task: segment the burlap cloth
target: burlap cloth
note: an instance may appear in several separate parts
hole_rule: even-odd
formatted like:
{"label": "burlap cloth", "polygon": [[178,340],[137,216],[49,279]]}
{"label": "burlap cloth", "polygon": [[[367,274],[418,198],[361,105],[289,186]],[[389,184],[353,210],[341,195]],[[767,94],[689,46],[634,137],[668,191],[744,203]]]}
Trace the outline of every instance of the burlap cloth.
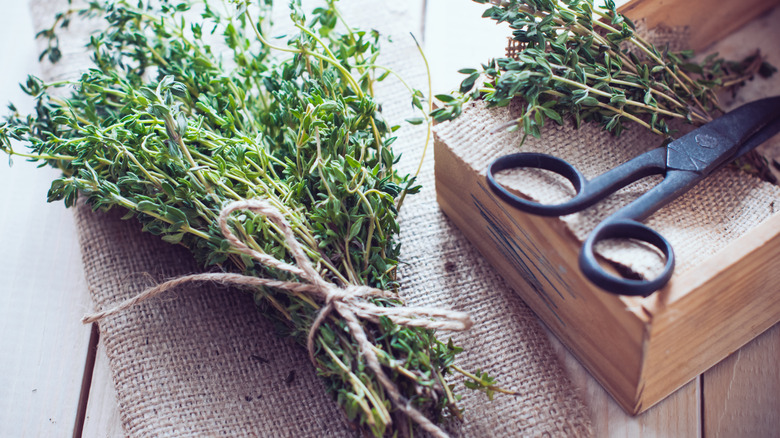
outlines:
{"label": "burlap cloth", "polygon": [[[495,131],[495,127],[520,116],[524,108],[516,102],[505,108],[487,108],[483,101],[469,104],[462,115],[454,121],[438,125],[435,130],[436,140],[443,142],[478,172],[483,173],[491,161],[503,155],[516,152],[541,152],[563,158],[575,166],[589,179],[661,144],[662,139],[648,131],[635,126],[617,138],[605,132],[597,124],[584,124],[578,130],[570,123],[559,126],[551,122],[544,128],[542,139],[528,137],[521,146],[522,132]],[[761,180],[733,167],[727,167],[719,170],[682,196],[654,214],[644,222],[667,238],[674,249],[676,258],[675,275],[680,274],[704,261],[774,214],[780,207],[780,187]],[[553,204],[562,202],[574,195],[574,190],[565,179],[544,171],[526,169],[500,173],[499,182],[537,202]],[[660,182],[661,176],[656,176],[637,181],[614,195],[581,212],[561,217],[563,222],[576,239],[583,241],[598,223]],[[623,240],[610,240],[596,245],[597,252],[617,264],[639,275],[652,278],[663,266],[663,257],[653,248]]]}
{"label": "burlap cloth", "polygon": [[[100,337],[107,353],[123,427],[128,436],[240,436],[307,437],[346,436],[355,434],[345,423],[337,406],[325,392],[303,348],[274,334],[271,324],[258,313],[250,295],[229,289],[191,286],[175,294],[146,302],[99,323]],[[435,201],[432,156],[428,154],[419,180],[425,187],[421,194],[408,197],[401,213],[403,260],[400,271],[403,297],[411,304],[440,306],[470,312],[476,323],[471,331],[453,337],[466,350],[460,357],[459,365],[470,370],[482,369],[497,377],[503,386],[521,391],[517,397],[499,395],[490,403],[483,394],[466,390],[459,384],[466,421],[449,429],[459,436],[590,436],[592,428],[586,410],[560,366],[537,319],[441,213]],[[119,220],[123,212],[95,213],[82,204],[75,209],[87,283],[96,309],[105,309],[159,281],[199,270],[187,251],[142,233],[137,222]],[[394,36],[393,43],[385,42],[382,63],[397,69],[412,85],[424,89],[426,81],[423,64],[408,31],[419,32],[421,1],[413,0],[386,2],[342,1],[348,20],[361,28],[373,27]],[[407,91],[396,82],[388,80],[378,91],[387,118],[396,123],[413,115]],[[404,154],[401,165],[410,172],[416,168],[426,133],[420,126],[401,129],[395,148]],[[64,39],[64,63],[48,67],[48,77],[61,77],[77,71],[81,44]],[[59,0],[33,0],[33,14],[39,29],[50,25],[52,13],[65,3]]]}

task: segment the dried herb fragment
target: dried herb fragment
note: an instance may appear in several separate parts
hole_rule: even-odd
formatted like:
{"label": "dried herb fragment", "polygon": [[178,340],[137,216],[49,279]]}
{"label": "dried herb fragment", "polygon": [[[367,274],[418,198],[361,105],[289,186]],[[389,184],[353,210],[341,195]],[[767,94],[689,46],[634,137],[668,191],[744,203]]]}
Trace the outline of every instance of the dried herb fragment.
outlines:
{"label": "dried herb fragment", "polygon": [[[257,264],[233,249],[216,224],[219,212],[229,201],[262,197],[282,212],[318,272],[331,283],[368,285],[385,290],[398,290],[395,272],[399,255],[397,210],[403,197],[419,190],[412,176],[397,173],[392,148],[394,127],[386,123],[373,96],[373,84],[389,75],[376,63],[381,35],[348,27],[333,0],[312,11],[308,21],[298,1],[292,1],[290,17],[294,31],[285,42],[267,40],[271,2],[232,1],[230,7],[212,1],[91,1],[86,9],[57,14],[54,26],[40,34],[50,42],[43,55],[56,62],[60,57],[57,32],[78,16],[101,17],[106,24],[88,43],[95,65],[75,80],[49,83],[31,76],[22,88],[37,100],[34,114],[20,115],[14,108],[0,128],[0,147],[7,153],[61,169],[63,176],[53,181],[47,200],[73,206],[80,195],[96,210],[127,209],[126,219],[137,218],[145,230],[170,243],[186,246],[204,266],[291,281],[294,275]],[[363,323],[380,361],[409,404],[437,423],[449,414],[459,416],[456,399],[444,378],[452,371],[459,346],[439,341],[431,329],[399,326],[385,317]],[[354,339],[342,320],[330,315],[318,330],[315,343],[318,372],[349,418],[373,436],[407,434],[412,425],[391,402],[357,350]],[[268,288],[252,289],[257,305],[278,324],[279,331],[304,343],[321,304],[304,295]],[[274,224],[251,212],[233,216],[232,229],[251,249],[291,262],[290,249]],[[474,388],[493,384],[493,380],[477,372]],[[382,306],[401,306],[397,299],[376,298],[374,302]],[[423,93],[411,89],[413,104],[422,110]],[[30,152],[12,149],[20,141]],[[290,373],[284,381],[292,383],[295,373]]]}

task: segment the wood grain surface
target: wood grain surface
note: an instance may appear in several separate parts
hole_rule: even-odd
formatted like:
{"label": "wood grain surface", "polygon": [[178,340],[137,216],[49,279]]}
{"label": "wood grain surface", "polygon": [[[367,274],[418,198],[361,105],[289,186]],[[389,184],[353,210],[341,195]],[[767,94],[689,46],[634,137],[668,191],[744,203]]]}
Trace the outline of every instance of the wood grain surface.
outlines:
{"label": "wood grain surface", "polygon": [[[0,233],[2,245],[0,252],[0,437],[40,436],[66,436],[74,432],[91,328],[80,323],[79,318],[91,305],[86,289],[73,216],[60,204],[48,205],[45,201],[50,182],[58,173],[52,169],[36,169],[35,165],[18,158],[10,168],[4,153],[0,167]],[[25,102],[18,83],[24,81],[27,74],[38,71],[31,19],[26,1],[2,0],[3,12],[0,16],[0,100],[3,117],[9,101],[18,102],[20,109],[29,111],[32,107],[29,101]]]}

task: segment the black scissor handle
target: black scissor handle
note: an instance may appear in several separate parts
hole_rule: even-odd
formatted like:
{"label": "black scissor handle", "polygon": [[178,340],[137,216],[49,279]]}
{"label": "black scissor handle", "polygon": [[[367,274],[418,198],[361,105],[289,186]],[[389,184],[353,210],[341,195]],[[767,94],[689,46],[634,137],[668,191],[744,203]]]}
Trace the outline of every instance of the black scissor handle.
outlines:
{"label": "black scissor handle", "polygon": [[[610,170],[590,181],[586,179],[578,169],[564,160],[551,155],[536,153],[516,153],[500,157],[492,162],[487,170],[487,182],[492,191],[503,200],[521,211],[542,216],[561,216],[581,211],[634,181],[653,174],[666,173],[665,180],[627,206],[617,212],[596,227],[584,243],[579,258],[580,269],[589,280],[606,291],[617,294],[646,296],[664,286],[673,274],[674,256],[671,244],[657,232],[638,222],[675,197],[676,192],[685,190],[701,177],[697,173],[691,172],[666,171],[666,149],[662,147],[647,152]],[[661,275],[651,280],[637,280],[619,277],[608,273],[597,261],[594,249],[596,242],[612,238],[638,240],[656,247],[667,259]],[[497,182],[495,176],[498,172],[515,168],[536,168],[554,172],[569,180],[577,193],[572,199],[557,205],[542,204],[519,197]]]}
{"label": "black scissor handle", "polygon": [[[649,175],[665,173],[666,169],[666,148],[661,147],[642,154],[588,181],[576,167],[561,158],[541,153],[518,153],[506,155],[495,159],[487,169],[487,181],[489,186],[500,198],[521,211],[543,216],[561,216],[571,214],[588,208],[621,188]],[[543,204],[527,200],[515,195],[497,182],[495,176],[498,172],[514,168],[533,168],[551,171],[567,179],[575,189],[576,194],[572,199],[560,204]],[[638,220],[646,207],[653,207],[652,203],[637,206],[640,210],[636,216],[628,215]]]}
{"label": "black scissor handle", "polygon": [[532,168],[552,171],[564,177],[571,183],[578,195],[586,185],[587,181],[579,170],[564,160],[554,156],[538,153],[515,153],[500,157],[492,162],[487,170],[487,181],[489,186],[498,196],[518,209],[528,213],[544,216],[559,216],[572,213],[583,209],[578,203],[573,203],[578,197],[564,203],[555,205],[543,204],[524,199],[514,194],[497,182],[495,175],[500,171],[517,168]]}
{"label": "black scissor handle", "polygon": [[[584,243],[579,256],[579,264],[581,272],[594,284],[609,292],[622,295],[647,296],[664,286],[670,279],[674,271],[675,259],[671,244],[659,233],[643,224],[629,219],[618,219],[604,221],[591,233]],[[595,251],[595,245],[599,242],[608,239],[632,239],[644,242],[658,249],[665,257],[666,261],[662,271],[657,277],[649,280],[641,280],[629,279],[613,275],[605,270],[598,262]]]}

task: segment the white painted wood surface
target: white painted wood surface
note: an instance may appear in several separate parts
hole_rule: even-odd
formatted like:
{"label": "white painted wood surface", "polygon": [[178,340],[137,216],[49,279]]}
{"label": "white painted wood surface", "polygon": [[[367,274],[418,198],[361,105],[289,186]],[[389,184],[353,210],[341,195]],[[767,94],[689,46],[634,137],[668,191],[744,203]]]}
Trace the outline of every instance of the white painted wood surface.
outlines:
{"label": "white painted wood surface", "polygon": [[[0,160],[0,237],[0,429],[0,437],[40,436],[66,436],[73,433],[85,366],[90,328],[81,324],[79,319],[89,305],[72,214],[61,205],[48,205],[45,201],[50,182],[58,173],[51,169],[36,169],[34,165],[16,158],[13,167],[9,167],[5,153]],[[8,101],[21,102],[23,95],[17,84],[25,79],[27,74],[38,70],[30,15],[26,1],[2,0],[2,13],[0,17],[0,105],[5,116]],[[29,103],[19,108],[27,111],[33,107]]]}
{"label": "white painted wood surface", "polygon": [[121,436],[123,432],[121,420],[117,406],[117,399],[104,346],[100,343],[98,347],[93,370],[92,383],[89,389],[89,396],[84,419],[83,432],[83,437],[103,437],[107,438]]}
{"label": "white painted wood surface", "polygon": [[[1,248],[0,255],[0,437],[35,436],[65,436],[73,434],[85,370],[91,363],[87,361],[90,332],[78,319],[90,306],[83,275],[72,215],[59,204],[45,204],[46,191],[55,171],[36,169],[18,158],[10,169],[2,157],[0,165],[0,199],[5,207],[0,211]],[[561,345],[553,339],[560,358],[590,409],[597,437],[777,436],[780,425],[780,373],[777,362],[780,358],[780,327],[776,326],[638,418],[627,416]],[[430,60],[436,94],[456,88],[462,76],[456,72],[461,68],[474,66],[502,53],[504,41],[498,27],[480,18],[482,6],[465,0],[428,0],[424,36],[426,52]],[[0,20],[0,105],[22,98],[17,85],[28,72],[37,72],[36,55],[27,1],[0,0],[3,10]],[[100,347],[93,367],[87,370],[92,376],[83,430],[77,431],[88,437],[110,437],[123,435],[105,352]]]}

